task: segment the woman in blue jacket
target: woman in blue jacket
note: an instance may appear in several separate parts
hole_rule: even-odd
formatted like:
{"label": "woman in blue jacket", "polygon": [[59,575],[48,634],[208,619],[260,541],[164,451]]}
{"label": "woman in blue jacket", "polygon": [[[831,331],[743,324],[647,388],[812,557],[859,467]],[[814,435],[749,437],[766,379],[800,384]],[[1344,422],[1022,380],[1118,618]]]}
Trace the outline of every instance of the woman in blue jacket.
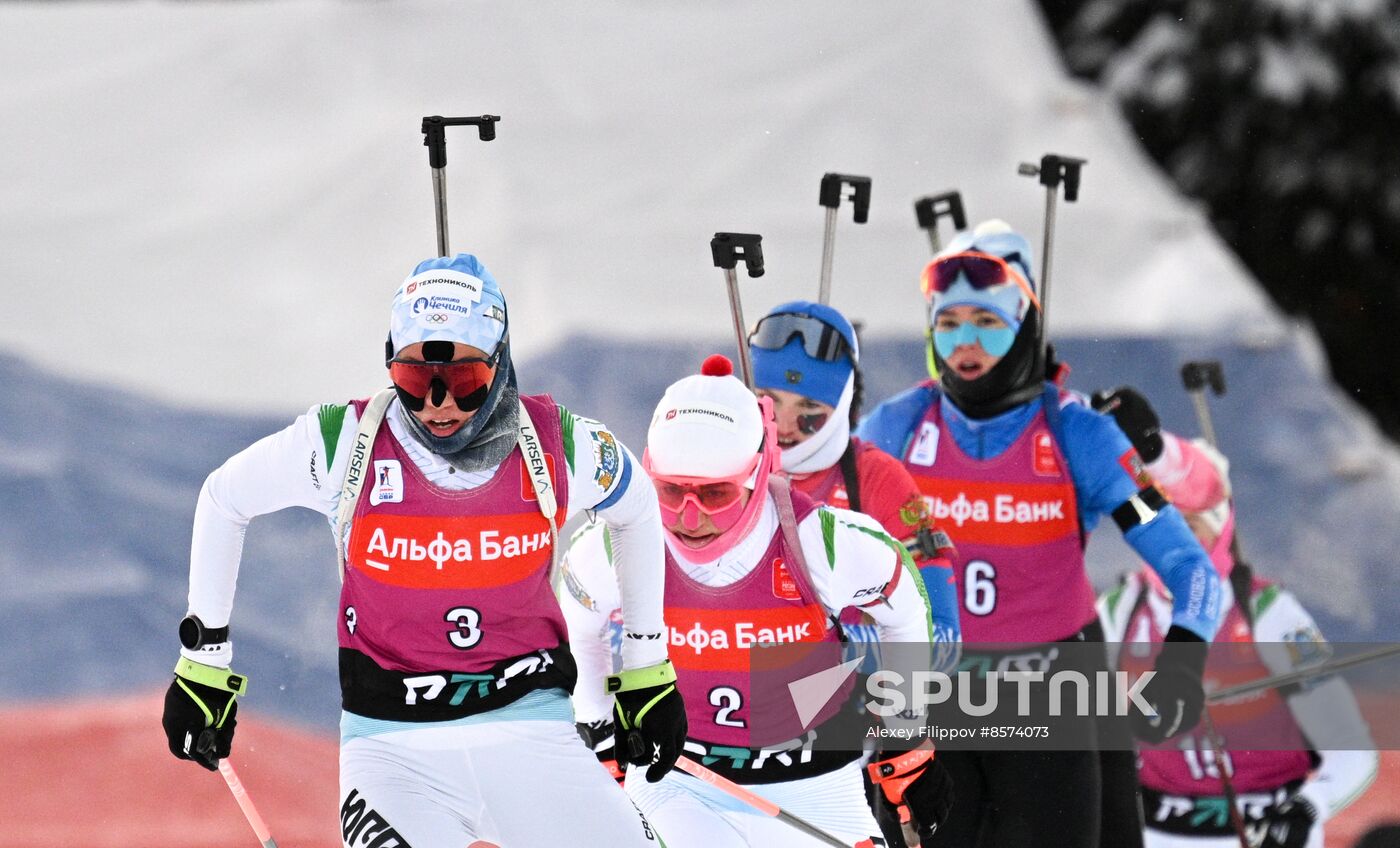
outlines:
{"label": "woman in blue jacket", "polygon": [[[1134,732],[1157,742],[1190,729],[1198,721],[1204,698],[1200,683],[1206,646],[1217,626],[1219,586],[1215,570],[1180,515],[1154,488],[1132,446],[1113,421],[1047,381],[1029,244],[1003,222],[989,221],[955,238],[925,269],[922,280],[928,303],[928,361],[935,380],[925,381],[881,404],[861,422],[857,435],[905,462],[939,522],[955,540],[965,666],[977,660],[977,643],[1102,642],[1082,550],[1088,533],[1105,514],[1111,516],[1130,545],[1157,571],[1176,599],[1168,642],[1142,695],[1157,710],[1154,719],[1134,715]],[[1141,844],[1130,751],[956,751],[939,751],[958,789],[954,809],[932,844],[956,846],[1091,848]]]}

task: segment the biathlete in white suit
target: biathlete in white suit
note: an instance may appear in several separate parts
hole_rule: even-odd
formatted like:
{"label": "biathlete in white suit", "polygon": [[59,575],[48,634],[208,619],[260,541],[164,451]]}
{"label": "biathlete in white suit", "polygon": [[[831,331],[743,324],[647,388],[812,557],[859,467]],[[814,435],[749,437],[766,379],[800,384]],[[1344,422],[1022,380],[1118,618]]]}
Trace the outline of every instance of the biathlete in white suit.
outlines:
{"label": "biathlete in white suit", "polygon": [[[1210,709],[1216,728],[1227,739],[1258,739],[1268,750],[1228,750],[1232,784],[1250,844],[1263,848],[1322,848],[1324,823],[1361,795],[1377,776],[1378,754],[1353,695],[1342,678],[1333,676],[1228,701]],[[1095,397],[1095,404],[1110,412],[1134,444],[1156,482],[1181,511],[1222,577],[1224,616],[1214,641],[1231,645],[1226,666],[1206,665],[1207,684],[1228,685],[1300,669],[1326,660],[1332,653],[1316,624],[1292,592],[1258,576],[1232,554],[1235,519],[1227,460],[1204,440],[1189,441],[1160,430],[1156,413],[1134,389],[1121,388]],[[1168,744],[1142,747],[1139,763],[1148,848],[1238,848],[1239,838],[1230,819],[1218,755],[1200,729]],[[1172,595],[1153,571],[1144,568],[1130,573],[1098,602],[1108,640],[1119,665],[1147,667],[1171,622]]]}
{"label": "biathlete in white suit", "polygon": [[[626,448],[600,423],[575,415],[544,396],[520,396],[511,360],[506,303],[495,281],[473,255],[422,261],[393,297],[386,359],[393,385],[371,399],[313,407],[292,425],[253,444],[208,476],[194,518],[188,616],[180,625],[181,655],[165,702],[164,725],[172,753],[211,769],[229,754],[244,677],[233,673],[229,626],[244,533],[250,518],[296,505],[327,515],[344,569],[337,624],[342,702],[340,770],[342,837],[347,848],[463,848],[479,839],[511,848],[537,845],[658,846],[658,836],[577,738],[568,694],[576,679],[563,616],[549,583],[560,524],[583,510],[594,511],[612,527],[616,567],[607,574],[626,614],[621,671],[609,679],[626,722],[638,779],[659,780],[674,762],[685,736],[685,716],[668,659],[662,619],[662,530],[654,491]],[[540,797],[548,797],[550,815],[538,815]]]}
{"label": "biathlete in white suit", "polygon": [[[701,371],[668,387],[651,420],[644,464],[658,493],[667,536],[666,625],[688,716],[687,755],[850,844],[872,844],[879,831],[863,795],[860,746],[867,721],[848,708],[849,698],[838,695],[784,739],[761,739],[759,728],[781,708],[780,699],[751,703],[750,646],[765,641],[840,644],[836,618],[844,607],[861,606],[875,619],[883,642],[934,644],[933,661],[945,668],[957,659],[957,612],[951,602],[934,609],[905,549],[866,515],[816,504],[775,474],[780,460],[769,400],[760,401],[733,375],[729,360],[715,355]],[[674,771],[655,784],[631,768],[625,788],[672,848],[813,845],[821,843],[684,773]],[[595,682],[607,674],[611,657],[606,637],[619,602],[615,586],[616,536],[601,528],[582,531],[566,557],[562,602],[581,674],[574,703],[579,721],[601,727],[610,719],[611,699]],[[941,764],[936,758],[912,775],[905,794],[912,796],[946,786]],[[849,746],[839,744],[853,728]]]}

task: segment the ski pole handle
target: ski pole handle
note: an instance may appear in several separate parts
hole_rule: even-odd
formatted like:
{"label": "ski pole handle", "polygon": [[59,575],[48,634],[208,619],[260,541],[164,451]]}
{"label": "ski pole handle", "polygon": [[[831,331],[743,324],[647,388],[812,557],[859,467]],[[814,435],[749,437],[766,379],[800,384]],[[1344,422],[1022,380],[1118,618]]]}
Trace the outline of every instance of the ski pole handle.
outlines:
{"label": "ski pole handle", "polygon": [[448,225],[447,220],[445,167],[447,161],[445,127],[471,125],[477,127],[480,140],[490,141],[495,139],[495,124],[501,117],[492,115],[449,118],[439,116],[427,116],[422,119],[421,130],[424,136],[424,146],[428,147],[434,192],[438,256],[448,256]]}
{"label": "ski pole handle", "polygon": [[828,845],[838,848],[851,848],[850,844],[792,814],[787,812],[775,803],[754,793],[718,774],[686,756],[682,756],[677,760],[676,767],[750,806],[764,814],[778,819]]}
{"label": "ski pole handle", "polygon": [[1208,386],[1215,395],[1223,395],[1225,391],[1225,384],[1221,362],[1214,360],[1188,362],[1183,365],[1181,372],[1184,387],[1191,396],[1201,431],[1209,444],[1213,447],[1218,447],[1211,414],[1205,398],[1205,391]]}
{"label": "ski pole handle", "polygon": [[820,186],[819,201],[820,205],[833,210],[839,208],[842,198],[842,188],[848,186],[852,189],[849,198],[852,202],[854,223],[861,224],[867,223],[872,183],[872,179],[867,176],[856,176],[829,172],[823,175]]}
{"label": "ski pole handle", "polygon": [[425,136],[424,145],[429,148],[430,167],[437,169],[447,166],[445,128],[449,126],[477,126],[480,141],[493,141],[496,135],[495,124],[501,120],[500,116],[489,115],[448,118],[440,116],[427,116],[422,119],[422,132]]}
{"label": "ski pole handle", "polygon": [[1038,176],[1040,184],[1054,192],[1063,182],[1065,202],[1077,202],[1082,166],[1088,163],[1085,159],[1054,154],[1045,154],[1041,159],[1039,165],[1024,163],[1018,166],[1018,174],[1025,176]]}
{"label": "ski pole handle", "polygon": [[739,260],[743,260],[749,277],[761,277],[764,272],[764,263],[761,243],[762,235],[720,232],[715,234],[710,242],[714,265],[724,271],[740,362],[742,379],[752,391],[754,384],[753,369],[748,345],[736,270]]}
{"label": "ski pole handle", "polygon": [[943,193],[924,197],[913,202],[918,226],[928,234],[932,251],[935,255],[942,250],[938,229],[939,220],[944,217],[951,218],[954,228],[959,231],[966,229],[967,221],[960,192],[955,190]]}
{"label": "ski pole handle", "polygon": [[1048,337],[1048,307],[1050,288],[1050,274],[1056,216],[1056,203],[1062,183],[1066,202],[1077,202],[1083,164],[1088,163],[1085,159],[1046,153],[1038,166],[1029,162],[1018,165],[1018,175],[1037,177],[1040,184],[1046,187],[1045,221],[1039,293],[1040,307],[1040,332],[1043,349]]}
{"label": "ski pole handle", "polygon": [[846,175],[837,173],[825,173],[820,181],[819,204],[826,208],[824,237],[819,289],[819,304],[828,304],[830,300],[831,277],[834,258],[834,248],[837,212],[842,199],[842,188],[850,185],[854,221],[857,225],[867,223],[872,181],[870,177]]}
{"label": "ski pole handle", "polygon": [[715,267],[730,270],[734,270],[741,258],[745,264],[749,277],[761,277],[765,271],[761,244],[762,236],[757,234],[720,232],[715,234],[711,241],[712,256]]}
{"label": "ski pole handle", "polygon": [[1202,391],[1207,385],[1216,396],[1225,394],[1226,386],[1221,363],[1217,360],[1188,361],[1182,367],[1181,372],[1183,383],[1187,391]]}
{"label": "ski pole handle", "polygon": [[228,759],[219,760],[218,769],[252,829],[264,848],[278,848],[274,841],[266,824],[258,812]]}
{"label": "ski pole handle", "polygon": [[[1226,392],[1226,386],[1221,363],[1217,359],[1185,362],[1181,370],[1183,384],[1192,401],[1202,435],[1212,447],[1218,448],[1218,443],[1209,406],[1204,393],[1208,387],[1214,395],[1221,396]],[[1236,563],[1244,563],[1240,529],[1237,523],[1230,542],[1230,555]]]}

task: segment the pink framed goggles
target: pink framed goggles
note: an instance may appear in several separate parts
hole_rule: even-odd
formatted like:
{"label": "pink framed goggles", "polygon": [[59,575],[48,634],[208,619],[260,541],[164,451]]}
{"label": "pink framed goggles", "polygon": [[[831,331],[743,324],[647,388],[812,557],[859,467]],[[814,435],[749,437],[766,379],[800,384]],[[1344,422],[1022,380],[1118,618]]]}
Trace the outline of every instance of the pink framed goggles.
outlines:
{"label": "pink framed goggles", "polygon": [[745,484],[752,478],[762,454],[755,452],[753,460],[746,469],[734,475],[721,478],[701,478],[652,474],[652,480],[662,509],[674,513],[681,512],[689,501],[701,512],[713,516],[731,508],[740,500],[746,488]]}

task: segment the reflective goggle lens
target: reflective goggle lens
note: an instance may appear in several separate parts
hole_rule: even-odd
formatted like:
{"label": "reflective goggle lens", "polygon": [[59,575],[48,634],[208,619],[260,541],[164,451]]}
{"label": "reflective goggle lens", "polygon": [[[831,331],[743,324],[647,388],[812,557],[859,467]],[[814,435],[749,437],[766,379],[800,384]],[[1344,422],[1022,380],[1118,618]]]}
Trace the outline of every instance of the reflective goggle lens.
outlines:
{"label": "reflective goggle lens", "polygon": [[946,292],[961,275],[975,291],[999,285],[1016,282],[1019,276],[1002,258],[978,253],[959,253],[937,259],[927,265],[921,279],[921,289],[926,298],[933,294]]}
{"label": "reflective goggle lens", "polygon": [[748,340],[752,347],[768,350],[779,350],[785,347],[795,334],[801,339],[804,352],[811,358],[827,362],[834,362],[846,357],[854,360],[850,346],[838,330],[823,321],[810,316],[788,313],[767,316],[758,323]]}
{"label": "reflective goggle lens", "polygon": [[440,380],[463,411],[478,408],[484,403],[497,369],[496,358],[488,360],[474,358],[444,363],[415,361],[391,360],[389,367],[391,379],[396,386],[415,398],[426,399],[435,379]]}
{"label": "reflective goggle lens", "polygon": [[689,495],[701,511],[710,514],[722,511],[734,505],[742,496],[744,489],[738,482],[720,482],[695,485],[676,483],[657,479],[655,486],[660,504],[664,508],[674,511],[680,511]]}

